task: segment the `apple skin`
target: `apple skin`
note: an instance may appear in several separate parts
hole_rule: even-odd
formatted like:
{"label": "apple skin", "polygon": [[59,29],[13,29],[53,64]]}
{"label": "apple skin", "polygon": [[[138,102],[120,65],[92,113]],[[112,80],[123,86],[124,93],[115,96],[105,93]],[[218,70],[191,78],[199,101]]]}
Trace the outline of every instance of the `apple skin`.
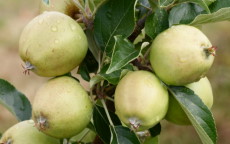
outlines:
{"label": "apple skin", "polygon": [[[154,40],[151,46],[150,57],[150,62],[153,69],[158,77],[165,83],[169,85],[174,85],[179,86],[188,84],[197,81],[201,78],[205,76],[207,72],[210,68],[213,62],[215,53],[215,49],[212,45],[207,37],[198,29],[192,26],[184,25],[176,25],[178,26],[173,26],[159,34]],[[210,50],[207,49],[210,48]]]}
{"label": "apple skin", "polygon": [[[207,106],[210,110],[213,104],[213,97],[212,88],[210,83],[206,76],[205,77],[201,79],[197,82],[194,82],[190,84],[186,85],[185,86],[190,89],[194,91],[194,93],[198,95],[206,106]],[[175,98],[171,95],[169,97],[169,106],[168,111],[166,115],[165,119],[176,124],[181,125],[191,125],[191,123],[187,116]]]}
{"label": "apple skin", "polygon": [[146,130],[156,125],[159,121],[163,119],[167,111],[168,107],[168,92],[166,88],[162,84],[153,73],[146,71],[137,71],[133,72],[130,72],[121,79],[116,88],[115,93],[115,105],[116,113],[121,121],[130,128],[136,131],[141,131]]}
{"label": "apple skin", "polygon": [[79,65],[82,61],[87,53],[88,47],[87,39],[82,29],[78,23],[68,16],[59,12],[46,12],[32,19],[24,29],[20,37],[19,44],[19,53],[21,58],[26,64],[25,68],[32,64],[32,66],[26,69],[31,70],[40,76],[48,77],[52,77],[62,75],[69,72]]}
{"label": "apple skin", "polygon": [[65,14],[71,17],[75,17],[73,16],[78,13],[78,9],[75,5],[73,1],[74,0],[40,0],[40,13],[42,13],[46,11],[57,11]]}
{"label": "apple skin", "polygon": [[41,87],[37,92],[34,99],[32,113],[32,117],[36,124],[38,129],[46,134],[56,138],[69,138],[76,135],[86,128],[90,121],[92,116],[93,106],[91,101],[87,93],[84,89],[79,83],[78,81],[71,77],[65,76],[54,78],[50,80]]}
{"label": "apple skin", "polygon": [[35,124],[33,120],[27,120],[16,124],[9,128],[3,135],[0,141],[0,143],[7,144],[44,144],[60,144],[59,140],[44,134],[41,132],[40,132],[35,128]]}

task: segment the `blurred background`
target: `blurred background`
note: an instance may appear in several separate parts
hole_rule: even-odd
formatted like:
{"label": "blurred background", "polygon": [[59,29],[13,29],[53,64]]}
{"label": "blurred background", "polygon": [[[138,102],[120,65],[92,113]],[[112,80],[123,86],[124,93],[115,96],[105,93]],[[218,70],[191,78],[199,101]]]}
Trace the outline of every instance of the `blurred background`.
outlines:
{"label": "blurred background", "polygon": [[[24,26],[33,18],[38,14],[39,0],[0,0],[0,78],[8,81],[16,87],[16,88],[27,96],[32,103],[33,97],[36,91],[48,78],[39,77],[32,73],[26,76],[23,73],[22,62],[18,53],[18,43],[20,34]],[[216,57],[213,65],[208,74],[209,79],[213,88],[214,98],[214,103],[212,110],[215,119],[218,132],[218,144],[230,144],[229,135],[230,137],[230,99],[229,101],[230,93],[230,22],[222,22],[205,25],[202,28],[203,32],[208,36],[213,45],[218,47]],[[192,126],[179,126],[163,121],[162,124],[162,132],[160,138],[160,144],[201,144],[201,141]],[[0,133],[2,133],[8,128],[18,122],[5,108],[0,105]]]}

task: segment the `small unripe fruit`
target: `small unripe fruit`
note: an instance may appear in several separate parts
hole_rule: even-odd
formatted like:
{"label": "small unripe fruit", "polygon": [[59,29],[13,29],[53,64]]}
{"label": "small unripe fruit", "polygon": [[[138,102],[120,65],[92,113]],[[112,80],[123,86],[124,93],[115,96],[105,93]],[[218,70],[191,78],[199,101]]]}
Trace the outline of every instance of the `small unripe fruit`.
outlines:
{"label": "small unripe fruit", "polygon": [[35,122],[38,129],[48,135],[58,138],[69,138],[76,135],[82,131],[89,123],[91,119],[92,113],[92,104],[90,99],[87,93],[79,83],[73,78],[66,76],[62,76],[60,77],[54,78],[50,80],[41,87],[37,92],[34,99],[32,115],[33,119]]}
{"label": "small unripe fruit", "polygon": [[79,65],[84,58],[87,52],[88,48],[87,38],[82,29],[78,23],[68,16],[59,12],[46,12],[34,18],[24,29],[21,35],[19,43],[19,51],[21,59],[26,63],[25,70],[31,70],[41,76],[51,77],[55,76],[62,75],[69,72]]}
{"label": "small unripe fruit", "polygon": [[115,105],[116,113],[121,121],[130,128],[136,131],[142,131],[148,129],[152,127],[158,123],[163,119],[167,111],[168,107],[168,94],[167,90],[157,78],[155,75],[150,72],[146,71],[134,71],[136,72],[131,72],[124,76],[118,84],[115,93]]}
{"label": "small unripe fruit", "polygon": [[60,144],[59,140],[49,136],[39,131],[35,128],[35,124],[33,120],[27,120],[16,124],[7,130],[3,135],[0,141],[1,144]]}
{"label": "small unripe fruit", "polygon": [[[194,91],[195,94],[199,96],[205,105],[210,109],[211,109],[213,102],[213,97],[212,88],[210,83],[206,76],[205,77],[196,82],[186,85],[186,87]],[[166,115],[166,120],[167,120],[176,124],[183,125],[190,125],[191,123],[187,116],[183,110],[180,105],[175,98],[171,95],[169,97],[169,106],[168,111]]]}
{"label": "small unripe fruit", "polygon": [[75,5],[73,1],[74,0],[40,0],[40,13],[43,13],[45,11],[57,11],[65,14],[71,17],[74,17],[75,14],[78,13],[78,9]]}
{"label": "small unripe fruit", "polygon": [[198,29],[194,27],[186,25],[177,25],[170,28],[159,34],[154,40],[151,46],[150,59],[151,65],[155,72],[158,77],[164,82],[169,85],[178,85],[176,86],[185,85],[197,81],[201,78],[205,76],[207,72],[210,68],[213,62],[216,48],[212,46],[210,42],[206,36]]}

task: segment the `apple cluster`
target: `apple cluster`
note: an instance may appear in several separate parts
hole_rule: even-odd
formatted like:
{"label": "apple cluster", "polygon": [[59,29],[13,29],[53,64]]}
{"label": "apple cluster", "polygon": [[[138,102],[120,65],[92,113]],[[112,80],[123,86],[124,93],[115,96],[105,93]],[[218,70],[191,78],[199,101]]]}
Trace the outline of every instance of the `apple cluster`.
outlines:
{"label": "apple cluster", "polygon": [[211,108],[213,101],[212,89],[209,81],[206,76],[207,71],[209,70],[213,62],[215,53],[215,47],[213,47],[207,37],[198,29],[194,27],[186,25],[176,25],[164,31],[157,36],[150,47],[150,62],[154,73],[141,70],[133,72],[130,72],[121,79],[115,91],[115,103],[116,113],[123,123],[130,128],[136,131],[144,131],[154,126],[162,120],[165,119],[176,124],[183,125],[187,125],[191,124],[190,121],[178,102],[171,93],[167,91],[167,85],[178,86],[184,86],[194,91],[195,94],[199,96],[205,105],[209,108]]}
{"label": "apple cluster", "polygon": [[[47,77],[53,77],[44,84],[36,93],[32,107],[32,120],[23,121],[15,125],[6,131],[0,141],[0,144],[35,144],[39,143],[46,144],[60,144],[59,139],[70,138],[79,134],[85,130],[92,118],[93,108],[93,104],[87,92],[73,76],[65,75],[81,64],[87,53],[88,49],[88,43],[87,38],[82,28],[72,17],[78,10],[73,4],[72,0],[65,0],[58,2],[54,0],[42,0],[40,5],[41,13],[27,24],[21,34],[19,42],[19,53],[21,58],[24,62],[24,73],[27,74],[31,71],[40,76]],[[204,34],[199,29],[192,26],[184,25],[177,25],[169,28],[161,33],[154,39],[150,48],[150,62],[152,71],[138,70],[128,72],[119,82],[115,89],[114,100],[115,110],[118,117],[123,123],[127,127],[136,132],[147,130],[157,124],[164,119],[179,125],[187,125],[191,124],[187,116],[177,101],[168,90],[166,86],[184,86],[194,91],[201,99],[206,106],[211,109],[213,102],[213,97],[211,85],[206,75],[214,60],[215,52],[215,48]]]}

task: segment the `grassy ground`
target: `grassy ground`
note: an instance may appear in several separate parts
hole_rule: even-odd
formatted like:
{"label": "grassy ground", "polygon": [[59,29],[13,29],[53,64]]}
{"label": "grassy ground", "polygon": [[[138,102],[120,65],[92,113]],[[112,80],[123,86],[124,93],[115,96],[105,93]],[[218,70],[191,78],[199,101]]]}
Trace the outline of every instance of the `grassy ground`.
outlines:
{"label": "grassy ground", "polygon": [[[38,0],[9,0],[5,1],[0,1],[0,10],[1,8],[0,18],[0,78],[6,79],[27,96],[32,102],[36,89],[48,79],[34,75],[32,72],[30,76],[24,76],[22,73],[21,61],[18,55],[18,41],[19,35],[22,29],[33,17],[37,15]],[[228,99],[230,95],[230,56],[229,58],[230,50],[230,22],[223,22],[219,23],[204,25],[202,29],[207,35],[214,45],[218,47],[216,58],[212,68],[208,73],[208,77],[212,85],[214,94],[214,104],[212,110],[216,121],[219,138],[219,144],[229,144],[230,142],[228,136],[230,136],[230,113],[229,108],[230,102]],[[162,133],[160,137],[160,144],[197,144],[202,143],[193,128],[190,126],[177,126],[166,121],[162,121]],[[17,122],[15,118],[4,108],[0,105],[0,133],[5,131],[10,126]]]}

